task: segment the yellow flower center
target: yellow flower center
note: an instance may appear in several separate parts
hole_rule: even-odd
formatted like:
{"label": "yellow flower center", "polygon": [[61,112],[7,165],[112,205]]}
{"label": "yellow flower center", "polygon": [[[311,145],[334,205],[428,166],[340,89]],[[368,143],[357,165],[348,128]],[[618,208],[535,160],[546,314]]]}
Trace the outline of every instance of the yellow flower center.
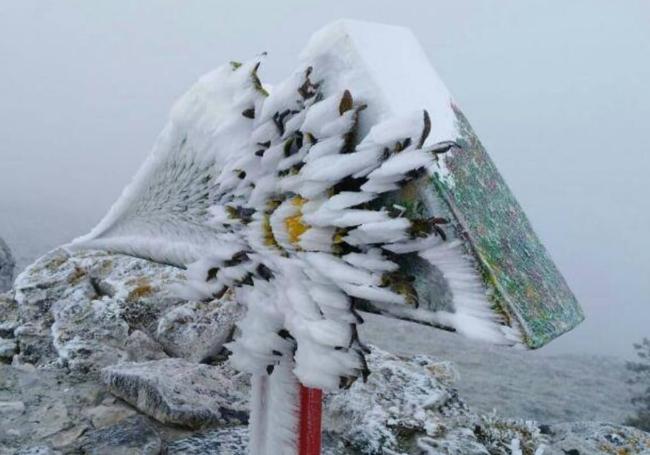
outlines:
{"label": "yellow flower center", "polygon": [[289,242],[293,245],[297,245],[299,241],[302,234],[308,230],[310,226],[302,222],[302,213],[300,213],[300,209],[306,201],[298,195],[292,199],[291,203],[298,208],[299,212],[297,214],[287,218],[284,220],[289,239]]}

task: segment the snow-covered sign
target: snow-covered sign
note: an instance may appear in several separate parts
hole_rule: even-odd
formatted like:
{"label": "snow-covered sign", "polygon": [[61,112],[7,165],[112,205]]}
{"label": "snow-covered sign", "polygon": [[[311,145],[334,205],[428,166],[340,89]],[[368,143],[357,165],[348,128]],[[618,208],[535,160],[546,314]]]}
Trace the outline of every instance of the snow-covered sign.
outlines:
{"label": "snow-covered sign", "polygon": [[74,242],[77,248],[103,248],[187,268],[187,289],[196,299],[215,299],[229,291],[248,308],[239,336],[230,346],[235,366],[254,375],[251,453],[296,453],[297,382],[319,390],[343,387],[368,373],[357,331],[362,309],[426,323],[493,343],[538,347],[575,326],[584,318],[570,290],[533,232],[522,211],[412,34],[404,28],[339,20],[313,35],[295,72],[271,90],[257,76],[262,57],[242,64],[232,62],[202,77],[177,103],[149,158],[109,213],[90,234]]}

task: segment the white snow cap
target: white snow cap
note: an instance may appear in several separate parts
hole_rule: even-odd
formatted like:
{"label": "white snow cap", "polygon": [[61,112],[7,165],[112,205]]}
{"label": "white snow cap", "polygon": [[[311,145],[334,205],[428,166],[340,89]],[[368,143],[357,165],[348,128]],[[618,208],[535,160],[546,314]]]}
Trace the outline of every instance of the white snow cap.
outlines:
{"label": "white snow cap", "polygon": [[[323,79],[328,90],[349,90],[363,102],[368,102],[368,116],[373,120],[363,119],[361,124],[367,128],[384,120],[400,118],[427,110],[431,118],[433,128],[425,144],[432,144],[456,138],[455,116],[450,108],[451,95],[434,69],[413,33],[407,28],[348,19],[341,19],[327,25],[313,35],[301,55],[301,60],[307,65],[313,65],[316,74],[315,79]],[[386,135],[393,132],[384,130]]]}

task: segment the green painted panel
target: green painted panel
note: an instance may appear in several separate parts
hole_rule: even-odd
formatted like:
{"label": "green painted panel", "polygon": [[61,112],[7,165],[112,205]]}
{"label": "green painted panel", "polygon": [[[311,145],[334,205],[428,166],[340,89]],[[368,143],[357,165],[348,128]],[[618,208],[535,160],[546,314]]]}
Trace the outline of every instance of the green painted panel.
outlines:
{"label": "green painted panel", "polygon": [[496,309],[516,318],[523,326],[528,346],[535,349],[574,327],[584,319],[584,315],[572,292],[533,230],[529,221],[463,114],[456,106],[452,106],[456,114],[459,136],[455,141],[462,147],[440,157],[449,171],[450,178],[434,178],[430,189],[441,196],[453,217],[457,231],[469,250],[477,258],[485,283],[493,291],[492,296]]}

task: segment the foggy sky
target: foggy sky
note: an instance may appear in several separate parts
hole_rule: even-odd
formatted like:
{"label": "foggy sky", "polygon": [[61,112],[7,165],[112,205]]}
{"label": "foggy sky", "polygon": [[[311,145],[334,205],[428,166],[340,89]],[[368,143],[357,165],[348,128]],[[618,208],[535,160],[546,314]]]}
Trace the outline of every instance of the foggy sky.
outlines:
{"label": "foggy sky", "polygon": [[346,17],[407,26],[413,30],[499,168],[586,311],[587,321],[543,350],[549,352],[582,352],[631,355],[631,343],[650,333],[650,166],[648,133],[650,120],[650,2],[644,1],[406,1],[269,1],[247,2],[169,1],[63,1],[5,0],[0,3],[0,235],[12,246],[22,265],[51,248],[89,230],[107,210],[148,153],[175,99],[205,72],[227,61],[245,59],[266,50],[270,54],[260,73],[266,82],[282,80],[295,66],[297,55],[312,32],[333,19]]}

